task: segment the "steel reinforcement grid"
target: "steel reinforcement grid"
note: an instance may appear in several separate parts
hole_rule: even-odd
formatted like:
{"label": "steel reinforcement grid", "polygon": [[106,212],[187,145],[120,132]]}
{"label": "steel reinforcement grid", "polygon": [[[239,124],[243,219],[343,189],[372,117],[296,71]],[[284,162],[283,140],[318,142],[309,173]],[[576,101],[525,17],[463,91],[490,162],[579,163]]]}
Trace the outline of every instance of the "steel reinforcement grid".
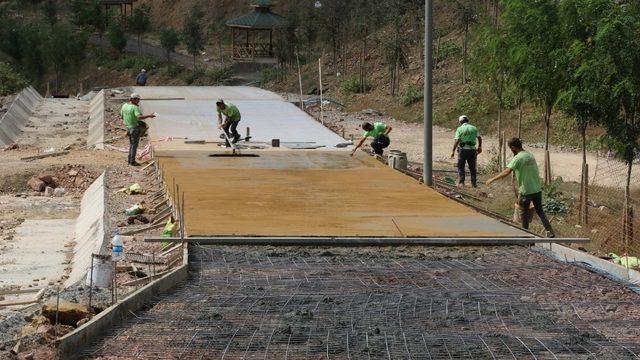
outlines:
{"label": "steel reinforcement grid", "polygon": [[195,245],[191,249],[192,275],[187,283],[130,318],[81,352],[85,358],[120,359],[636,359],[640,353],[640,296],[625,286],[587,269],[554,261],[533,250],[521,247],[455,248],[406,247],[392,248],[204,247]]}

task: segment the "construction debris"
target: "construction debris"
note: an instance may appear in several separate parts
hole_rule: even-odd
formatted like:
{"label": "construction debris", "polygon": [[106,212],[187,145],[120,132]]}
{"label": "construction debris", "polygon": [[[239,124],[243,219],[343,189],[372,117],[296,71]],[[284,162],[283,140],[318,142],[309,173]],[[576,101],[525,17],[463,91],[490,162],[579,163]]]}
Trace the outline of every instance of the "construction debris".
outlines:
{"label": "construction debris", "polygon": [[56,320],[60,324],[67,325],[75,327],[80,320],[91,316],[91,310],[86,306],[63,299],[59,299],[59,304],[56,298],[52,298],[42,306],[42,315],[55,324]]}

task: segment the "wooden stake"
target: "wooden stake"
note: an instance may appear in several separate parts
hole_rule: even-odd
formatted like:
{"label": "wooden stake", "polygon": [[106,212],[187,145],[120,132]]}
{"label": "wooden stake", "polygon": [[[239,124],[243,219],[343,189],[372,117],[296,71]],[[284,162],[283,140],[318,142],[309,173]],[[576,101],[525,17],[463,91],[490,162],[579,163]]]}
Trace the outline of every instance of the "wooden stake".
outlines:
{"label": "wooden stake", "polygon": [[321,57],[318,61],[319,74],[320,100],[320,120],[323,125],[324,125],[324,113],[323,96],[323,92],[322,71],[322,55]]}

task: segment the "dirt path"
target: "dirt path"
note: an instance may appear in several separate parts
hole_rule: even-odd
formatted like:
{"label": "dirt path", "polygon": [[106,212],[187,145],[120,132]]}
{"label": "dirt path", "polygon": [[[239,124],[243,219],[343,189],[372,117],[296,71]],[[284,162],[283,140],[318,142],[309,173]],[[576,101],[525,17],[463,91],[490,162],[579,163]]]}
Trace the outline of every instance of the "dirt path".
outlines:
{"label": "dirt path", "polygon": [[[349,114],[336,110],[325,111],[325,123],[339,133],[344,129],[345,138],[349,139],[352,135],[357,141],[362,133],[360,125],[363,121],[375,122],[382,121],[393,127],[391,148],[405,151],[410,161],[422,162],[423,156],[423,125],[401,122],[386,116],[379,116],[360,113]],[[608,187],[623,188],[626,175],[626,165],[619,161],[601,156],[595,153],[589,153],[587,158],[590,168],[590,183]],[[552,148],[551,158],[553,177],[561,176],[565,181],[580,181],[582,153]],[[450,165],[451,169],[455,169],[455,160],[450,158],[455,131],[436,126],[433,131],[434,139],[434,160]],[[484,165],[489,162],[491,152],[497,152],[498,141],[493,135],[485,136],[483,137],[485,153],[479,157],[479,164]],[[544,162],[544,151],[539,144],[525,145],[527,150],[533,153],[541,167]],[[640,179],[640,166],[635,165],[633,172],[633,179]],[[317,117],[317,109],[313,108],[309,110]]]}

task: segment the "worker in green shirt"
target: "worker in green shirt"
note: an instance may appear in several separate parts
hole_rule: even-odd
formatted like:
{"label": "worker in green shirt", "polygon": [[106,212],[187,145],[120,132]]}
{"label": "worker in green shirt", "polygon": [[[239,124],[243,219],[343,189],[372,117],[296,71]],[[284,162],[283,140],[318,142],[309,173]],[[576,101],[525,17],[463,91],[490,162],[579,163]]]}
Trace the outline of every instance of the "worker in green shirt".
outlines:
{"label": "worker in green shirt", "polygon": [[233,138],[232,143],[238,142],[241,136],[237,131],[237,127],[241,119],[241,115],[238,108],[233,104],[220,99],[216,104],[218,116],[218,128],[223,130],[226,134],[226,138],[225,142],[227,147],[231,146],[229,143],[229,139]]}
{"label": "worker in green shirt", "polygon": [[550,223],[545,214],[542,205],[542,187],[537,163],[534,157],[531,153],[523,150],[521,139],[513,138],[508,141],[508,145],[515,156],[501,173],[486,182],[489,187],[494,182],[509,176],[514,171],[519,188],[519,203],[522,226],[524,229],[528,229],[530,220],[528,214],[531,203],[533,203],[536,212],[540,218],[549,238],[554,238],[555,235]]}
{"label": "worker in green shirt", "polygon": [[465,182],[465,165],[468,165],[471,178],[471,184],[473,188],[477,188],[477,155],[482,153],[482,138],[479,134],[478,130],[475,126],[470,124],[469,118],[465,115],[461,115],[459,119],[460,126],[456,130],[451,158],[454,159],[456,150],[458,151],[458,160],[457,164],[458,174],[458,187],[463,187]]}
{"label": "worker in green shirt", "polygon": [[131,94],[129,102],[123,104],[120,114],[127,129],[127,134],[129,138],[130,144],[128,158],[128,164],[132,166],[141,166],[136,161],[137,150],[140,139],[146,129],[146,125],[140,120],[151,118],[155,118],[155,114],[147,115],[142,115],[139,107],[140,99],[140,95],[136,93]]}
{"label": "worker in green shirt", "polygon": [[364,122],[362,125],[362,129],[364,130],[363,137],[355,147],[351,153],[352,157],[355,153],[364,143],[369,137],[373,138],[371,145],[373,149],[376,156],[382,156],[384,149],[390,145],[390,141],[389,134],[392,130],[392,127],[385,124],[386,123],[378,122],[372,124],[368,122]]}

